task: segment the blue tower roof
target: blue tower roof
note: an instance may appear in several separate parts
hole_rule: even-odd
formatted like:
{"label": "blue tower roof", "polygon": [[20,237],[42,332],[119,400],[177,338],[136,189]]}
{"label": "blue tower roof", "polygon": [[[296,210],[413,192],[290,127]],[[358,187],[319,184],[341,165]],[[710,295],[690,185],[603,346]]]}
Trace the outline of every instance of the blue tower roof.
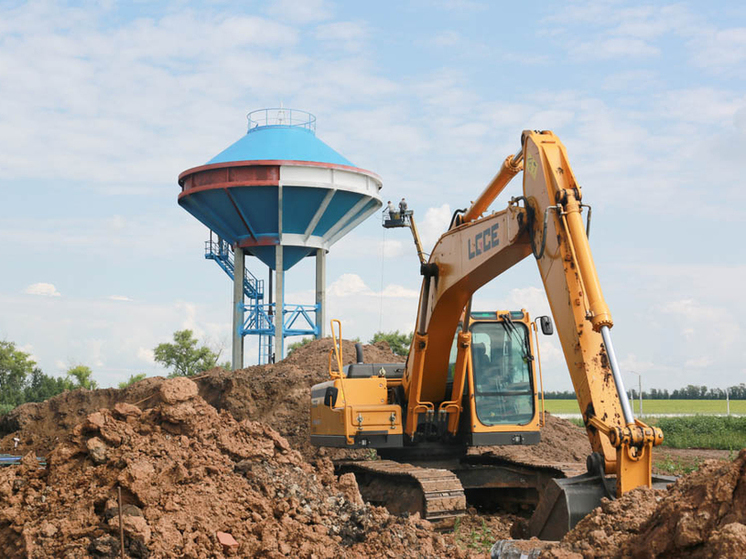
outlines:
{"label": "blue tower roof", "polygon": [[283,245],[282,269],[288,270],[303,258],[319,249],[326,250],[381,206],[379,191],[382,186],[380,178],[368,171],[360,169],[315,136],[315,117],[308,112],[291,109],[280,108],[255,111],[248,114],[249,128],[248,133],[204,165],[184,171],[178,179],[182,189],[178,203],[223,239],[242,248],[272,268],[277,270],[276,245]]}
{"label": "blue tower roof", "polygon": [[[244,161],[279,160],[316,162],[350,166],[355,165],[315,136],[315,117],[306,113],[298,125],[294,121],[296,116],[288,109],[287,124],[278,123],[276,116],[270,121],[265,118],[256,119],[252,117],[261,110],[249,114],[249,129],[246,135],[210,160],[207,164]],[[295,110],[296,115],[301,111]]]}

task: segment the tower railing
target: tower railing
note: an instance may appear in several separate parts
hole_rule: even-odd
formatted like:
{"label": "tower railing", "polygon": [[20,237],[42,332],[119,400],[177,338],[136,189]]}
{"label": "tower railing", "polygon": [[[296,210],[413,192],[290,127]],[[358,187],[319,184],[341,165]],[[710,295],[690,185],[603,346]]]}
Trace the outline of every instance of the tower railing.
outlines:
{"label": "tower railing", "polygon": [[[215,260],[231,279],[234,279],[234,269],[233,248],[227,241],[220,239],[216,241],[209,240],[205,242],[205,258]],[[244,270],[244,293],[247,298],[252,299],[263,299],[264,293],[264,281],[257,278],[246,268]]]}
{"label": "tower railing", "polygon": [[248,126],[248,133],[257,128],[268,127],[274,127],[303,128],[315,133],[316,127],[316,116],[306,111],[281,107],[279,108],[270,108],[255,110],[247,114]]}
{"label": "tower railing", "polygon": [[[320,309],[319,304],[307,305],[285,304],[283,311],[283,328],[285,336],[313,335],[318,336],[320,327],[314,317]],[[276,312],[276,303],[244,305],[244,309],[248,314],[243,326],[243,333],[261,334],[273,336],[275,332],[274,321],[274,316]]]}

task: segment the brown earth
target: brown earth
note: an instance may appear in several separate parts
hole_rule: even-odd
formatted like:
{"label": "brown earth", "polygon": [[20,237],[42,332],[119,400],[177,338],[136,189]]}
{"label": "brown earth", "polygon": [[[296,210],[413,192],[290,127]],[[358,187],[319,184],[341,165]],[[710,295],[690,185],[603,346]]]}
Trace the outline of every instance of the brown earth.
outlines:
{"label": "brown earth", "polygon": [[[284,360],[276,364],[257,366],[231,372],[216,368],[192,379],[198,384],[200,395],[216,409],[229,411],[238,421],[249,418],[265,423],[277,430],[290,441],[293,447],[309,457],[316,455],[316,449],[309,444],[308,422],[310,386],[328,379],[328,358],[332,345],[330,337],[306,344],[295,350]],[[45,402],[24,404],[0,418],[0,452],[36,451],[40,455],[46,455],[78,423],[84,419],[86,415],[102,408],[111,408],[118,402],[127,402],[144,409],[154,406],[163,377],[151,377],[121,390],[116,389],[80,390],[61,394]],[[366,362],[402,362],[403,358],[392,353],[387,343],[383,342],[364,346],[364,358]],[[344,340],[342,346],[343,364],[355,362],[355,343]],[[18,449],[14,449],[13,437],[19,437],[21,441]]]}
{"label": "brown earth", "polygon": [[[308,458],[318,456],[320,450],[310,445],[308,416],[310,387],[328,379],[329,355],[333,345],[329,337],[301,346],[280,363],[248,368],[231,372],[217,368],[192,379],[198,384],[200,396],[219,411],[228,411],[237,420],[250,419],[264,423],[275,429],[289,441],[292,447]],[[102,408],[111,408],[117,402],[131,403],[145,410],[152,406],[163,378],[151,377],[124,389],[80,390],[61,394],[45,402],[25,404],[0,418],[0,452],[13,452],[13,437],[21,438],[20,451],[34,450],[40,455],[45,455],[78,423],[88,414]],[[484,447],[472,449],[472,453],[491,453],[520,462],[529,463],[573,462],[582,463],[591,451],[585,432],[570,422],[546,414],[547,423],[542,430],[542,440],[538,446]],[[386,341],[364,346],[364,362],[395,363],[404,359],[392,353]],[[355,343],[344,339],[342,348],[343,364],[355,362]],[[323,448],[320,455],[336,457],[342,452]],[[345,456],[363,455],[362,451],[355,452],[343,451]]]}
{"label": "brown earth", "polygon": [[[144,412],[132,405],[120,404],[88,415],[48,456],[47,468],[38,468],[32,452],[25,457],[21,466],[0,470],[0,545],[5,557],[119,557],[117,487],[122,488],[125,547],[129,557],[370,557],[467,556],[431,529],[430,524],[416,517],[405,519],[389,515],[385,509],[363,505],[353,476],[335,477],[328,459],[311,465],[274,430],[253,420],[236,421],[228,412],[219,412],[199,397],[197,385],[187,378],[162,381],[149,409]],[[229,533],[238,543],[233,548],[219,544],[218,532]]]}
{"label": "brown earth", "polygon": [[699,470],[680,479],[667,490],[636,489],[615,501],[606,501],[565,536],[560,545],[543,553],[541,558],[587,558],[605,557],[614,558],[629,557],[643,559],[685,557],[695,559],[746,557],[746,450],[742,450],[734,461],[707,460]]}
{"label": "brown earth", "polygon": [[557,463],[568,464],[572,463],[585,464],[586,458],[592,451],[585,430],[564,419],[545,413],[545,424],[541,430],[541,440],[539,444],[527,446],[509,446],[477,447],[470,449],[469,453],[488,453],[522,463],[531,464],[548,464]]}
{"label": "brown earth", "polygon": [[[316,449],[308,444],[309,387],[328,378],[329,338],[303,345],[280,363],[230,372],[218,368],[190,380],[150,378],[122,390],[108,389],[65,393],[40,404],[27,404],[0,418],[0,452],[13,451],[13,436],[21,438],[20,450],[48,456],[48,469],[38,470],[28,455],[24,466],[0,470],[0,547],[12,556],[116,557],[118,522],[113,514],[116,484],[124,491],[126,544],[130,557],[201,556],[279,556],[290,553],[300,556],[481,556],[489,539],[507,538],[514,516],[467,514],[456,533],[445,536],[434,534],[426,521],[394,519],[384,510],[362,505],[353,479],[335,479],[329,459],[342,453]],[[746,556],[744,520],[746,485],[743,481],[743,454],[733,463],[706,462],[702,471],[685,478],[667,492],[637,490],[619,500],[605,503],[577,526],[559,546],[544,552],[544,557],[687,557]],[[472,452],[490,452],[522,463],[583,463],[591,449],[583,429],[548,414],[540,444],[532,447],[490,447]],[[401,362],[384,343],[365,347],[365,362]],[[238,542],[238,551],[230,551],[217,543],[217,531],[230,533]],[[344,364],[355,361],[354,343],[343,342]],[[671,455],[699,463],[694,454]]]}
{"label": "brown earth", "polygon": [[664,475],[673,475],[677,476],[689,473],[699,468],[707,460],[733,460],[735,456],[735,452],[727,450],[688,448],[684,449],[665,447],[658,447],[654,448],[653,459],[653,473]]}

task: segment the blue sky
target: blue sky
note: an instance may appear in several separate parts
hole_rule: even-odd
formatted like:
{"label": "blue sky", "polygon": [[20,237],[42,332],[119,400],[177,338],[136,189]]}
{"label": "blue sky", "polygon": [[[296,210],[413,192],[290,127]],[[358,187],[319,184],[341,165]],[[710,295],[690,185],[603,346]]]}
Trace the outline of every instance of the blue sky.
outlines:
{"label": "blue sky", "polygon": [[[406,197],[419,218],[426,244],[434,243],[455,208],[466,206],[484,187],[507,154],[517,150],[522,129],[551,129],[563,140],[587,203],[593,205],[592,245],[605,294],[615,319],[614,338],[623,369],[642,373],[644,385],[673,388],[690,383],[724,386],[746,381],[744,334],[746,267],[743,244],[746,200],[741,184],[741,152],[746,130],[746,8],[739,2],[548,2],[410,1],[366,3],[290,0],[273,2],[0,2],[0,336],[30,352],[47,373],[58,374],[77,362],[89,365],[102,386],[115,384],[135,373],[162,374],[152,360],[152,349],[179,328],[190,327],[209,344],[229,354],[231,282],[201,255],[207,230],[176,204],[178,173],[210,159],[245,133],[246,112],[281,103],[317,114],[317,135],[349,159],[383,177],[383,199]],[[419,282],[416,256],[405,231],[384,232],[373,217],[333,247],[328,257],[328,315],[342,319],[345,336],[367,339],[378,329],[412,330]],[[549,312],[535,265],[528,259],[478,293],[475,308],[526,308],[535,315]],[[546,386],[552,390],[571,386],[556,337],[542,343]],[[313,262],[303,262],[287,273],[287,302],[313,301]],[[518,180],[494,206],[498,210],[521,188]],[[249,267],[262,278],[267,272],[252,260]]]}

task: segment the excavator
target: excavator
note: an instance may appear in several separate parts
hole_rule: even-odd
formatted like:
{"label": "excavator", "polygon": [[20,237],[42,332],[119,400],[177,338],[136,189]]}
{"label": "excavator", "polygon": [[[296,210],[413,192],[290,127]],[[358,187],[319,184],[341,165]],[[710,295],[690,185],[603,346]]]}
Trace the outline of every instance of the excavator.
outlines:
{"label": "excavator", "polygon": [[[365,364],[361,354],[354,364],[342,367],[341,323],[332,320],[334,347],[329,356],[330,379],[311,388],[311,442],[317,446],[376,449],[379,460],[339,460],[337,471],[355,473],[363,498],[397,513],[417,513],[445,530],[465,511],[467,501],[491,499],[535,507],[526,535],[558,540],[599,503],[602,497],[615,498],[639,486],[664,486],[672,480],[652,476],[652,448],[662,443],[663,433],[633,416],[611,339],[612,315],[605,302],[589,245],[590,207],[584,203],[563,144],[552,131],[523,131],[520,150],[507,157],[495,177],[468,209],[458,210],[425,262],[420,247],[422,284],[413,339],[405,364]],[[476,290],[529,256],[537,262],[592,450],[584,470],[576,465],[524,463],[474,451],[480,447],[538,444],[544,419],[542,383],[538,355],[538,330],[551,335],[554,326],[549,316],[531,320],[526,311],[471,311],[471,301]],[[523,171],[523,195],[512,198],[504,210],[485,213],[512,178]]]}

